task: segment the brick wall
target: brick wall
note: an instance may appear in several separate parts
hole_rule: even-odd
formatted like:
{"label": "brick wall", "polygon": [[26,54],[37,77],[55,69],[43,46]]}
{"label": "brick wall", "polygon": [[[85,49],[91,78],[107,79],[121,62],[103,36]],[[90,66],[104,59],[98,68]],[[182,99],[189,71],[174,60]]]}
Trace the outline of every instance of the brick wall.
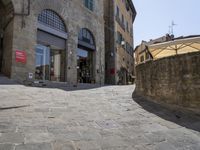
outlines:
{"label": "brick wall", "polygon": [[196,53],[193,53],[175,56],[161,59],[156,61],[152,61],[142,64],[138,65],[136,68],[136,89],[133,95],[139,95],[144,96],[156,102],[171,105],[169,106],[181,107],[185,109],[188,109],[200,112],[200,52]]}

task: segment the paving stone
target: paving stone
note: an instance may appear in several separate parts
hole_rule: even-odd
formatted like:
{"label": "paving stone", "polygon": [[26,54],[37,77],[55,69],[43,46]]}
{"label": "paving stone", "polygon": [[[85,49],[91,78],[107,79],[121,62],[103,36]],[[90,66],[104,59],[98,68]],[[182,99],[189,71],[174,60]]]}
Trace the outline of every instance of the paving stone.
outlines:
{"label": "paving stone", "polygon": [[32,143],[34,144],[17,145],[15,148],[15,150],[53,150],[53,149],[50,143]]}
{"label": "paving stone", "polygon": [[11,133],[2,133],[0,136],[0,143],[8,143],[15,144],[19,144],[24,142],[24,137],[22,133],[13,132]]}
{"label": "paving stone", "polygon": [[[72,89],[55,86],[50,88],[25,87],[24,85],[0,85],[0,106],[6,106],[14,104],[21,105],[28,103],[30,107],[19,109],[0,111],[0,150],[12,150],[14,144],[16,150],[101,150],[174,150],[199,150],[200,136],[199,125],[200,119],[185,117],[179,121],[175,118],[173,112],[150,106],[144,102],[148,109],[152,109],[151,113],[146,110],[139,104],[134,101],[131,97],[134,86],[108,86],[90,89],[85,90],[83,85],[82,89]],[[23,99],[28,99],[27,101]]]}
{"label": "paving stone", "polygon": [[164,142],[157,144],[155,148],[155,150],[176,150],[176,148],[169,143],[165,142]]}
{"label": "paving stone", "polygon": [[149,124],[145,124],[141,125],[142,130],[147,132],[151,132],[162,131],[168,130],[168,128],[164,126],[157,123],[151,123]]}
{"label": "paving stone", "polygon": [[[10,122],[0,122],[0,133],[13,132],[15,132],[16,128],[17,127]],[[2,121],[2,120],[1,119],[1,121]]]}
{"label": "paving stone", "polygon": [[41,143],[42,142],[46,143],[50,142],[54,140],[54,136],[50,133],[44,133],[40,132],[42,133],[25,133],[25,143]]}
{"label": "paving stone", "polygon": [[75,132],[67,132],[59,134],[54,134],[55,140],[68,141],[80,141],[82,138],[80,134],[81,133]]}
{"label": "paving stone", "polygon": [[192,144],[191,146],[188,146],[190,150],[199,150],[200,148],[200,143],[196,144]]}
{"label": "paving stone", "polygon": [[101,150],[137,150],[135,148],[131,147],[124,146],[126,147],[123,146],[121,147],[116,147],[104,148]]}
{"label": "paving stone", "polygon": [[18,127],[18,132],[29,133],[43,133],[47,132],[47,127],[43,126],[22,126]]}
{"label": "paving stone", "polygon": [[74,144],[76,144],[76,148],[79,150],[101,150],[101,145],[96,141],[79,141]]}
{"label": "paving stone", "polygon": [[107,137],[106,137],[98,141],[102,148],[103,149],[108,149],[114,147],[126,147],[128,145],[132,145],[133,143],[129,140],[119,136],[109,136]]}
{"label": "paving stone", "polygon": [[159,132],[155,132],[148,134],[145,135],[147,139],[153,143],[154,144],[155,143],[159,143],[167,140],[167,134],[166,136],[165,132],[163,132],[157,131]]}
{"label": "paving stone", "polygon": [[74,143],[72,142],[55,142],[51,145],[53,145],[53,150],[78,150],[74,147]]}
{"label": "paving stone", "polygon": [[[147,144],[146,145],[138,144],[139,145],[135,145],[133,148],[133,150],[155,150],[155,145]],[[131,148],[130,150],[132,150]]]}
{"label": "paving stone", "polygon": [[14,150],[14,146],[11,144],[0,144],[0,150]]}
{"label": "paving stone", "polygon": [[119,124],[118,124],[112,120],[107,120],[103,121],[98,121],[96,122],[100,127],[106,129],[104,128],[108,129],[115,128],[119,128]]}
{"label": "paving stone", "polygon": [[102,138],[101,137],[100,133],[99,133],[96,131],[83,131],[85,132],[80,132],[80,133],[82,140],[97,140],[97,141]]}

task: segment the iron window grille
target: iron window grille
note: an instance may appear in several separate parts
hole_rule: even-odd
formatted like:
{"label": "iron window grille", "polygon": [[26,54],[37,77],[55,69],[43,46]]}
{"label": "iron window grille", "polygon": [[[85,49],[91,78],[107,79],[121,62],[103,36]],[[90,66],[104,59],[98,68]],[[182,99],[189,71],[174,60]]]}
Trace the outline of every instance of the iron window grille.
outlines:
{"label": "iron window grille", "polygon": [[61,20],[60,16],[56,15],[58,14],[54,12],[54,11],[46,9],[47,10],[44,10],[40,13],[38,17],[38,21],[42,24],[43,24],[49,27],[62,32],[66,32],[66,28],[64,23],[62,19]]}
{"label": "iron window grille", "polygon": [[92,11],[94,10],[94,0],[85,0],[85,7]]}

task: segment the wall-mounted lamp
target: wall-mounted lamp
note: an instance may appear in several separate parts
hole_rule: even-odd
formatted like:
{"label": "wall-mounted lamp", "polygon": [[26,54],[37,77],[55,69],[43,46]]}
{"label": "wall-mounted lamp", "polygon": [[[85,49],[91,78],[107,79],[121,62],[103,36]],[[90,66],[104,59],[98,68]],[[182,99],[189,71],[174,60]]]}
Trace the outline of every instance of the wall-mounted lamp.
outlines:
{"label": "wall-mounted lamp", "polygon": [[111,51],[110,56],[113,57],[114,55],[113,51],[112,53]]}
{"label": "wall-mounted lamp", "polygon": [[124,46],[125,45],[125,41],[121,41],[121,46]]}

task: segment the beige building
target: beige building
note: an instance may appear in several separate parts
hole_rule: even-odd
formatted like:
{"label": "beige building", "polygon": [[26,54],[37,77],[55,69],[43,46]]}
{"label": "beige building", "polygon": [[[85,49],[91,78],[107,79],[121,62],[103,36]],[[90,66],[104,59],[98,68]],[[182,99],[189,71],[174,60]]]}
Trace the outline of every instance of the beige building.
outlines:
{"label": "beige building", "polygon": [[105,60],[104,35],[103,1],[99,0],[73,0],[71,1],[63,0],[0,0],[0,61],[0,72],[7,76],[19,81],[30,80],[37,80],[63,82],[67,82],[75,84],[78,82],[85,83],[104,83],[104,64]]}
{"label": "beige building", "polygon": [[135,61],[135,65],[136,65],[147,62],[147,61],[152,60],[152,57],[148,49],[148,46],[158,43],[160,43],[170,41],[173,39],[174,39],[174,35],[170,35],[168,34],[165,36],[163,36],[159,38],[155,39],[151,39],[150,41],[146,42],[147,41],[142,41],[140,45],[136,46],[135,51],[134,49]]}
{"label": "beige building", "polygon": [[104,0],[104,8],[105,30],[105,61],[106,59],[105,68],[105,74],[106,78],[105,82],[108,84],[127,84],[132,82],[133,80],[134,71],[133,42],[133,23],[135,19],[136,15],[136,11],[133,4],[131,0]]}

